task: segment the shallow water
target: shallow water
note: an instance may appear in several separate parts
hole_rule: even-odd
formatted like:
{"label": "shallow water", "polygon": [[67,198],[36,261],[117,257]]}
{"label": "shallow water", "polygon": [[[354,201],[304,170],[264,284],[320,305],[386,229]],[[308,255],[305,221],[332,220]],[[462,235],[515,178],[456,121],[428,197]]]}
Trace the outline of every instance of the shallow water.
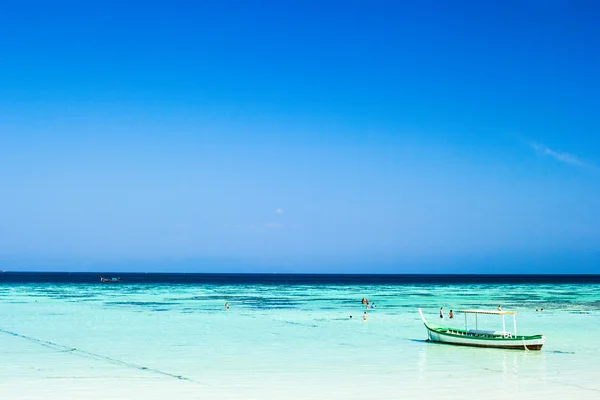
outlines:
{"label": "shallow water", "polygon": [[[439,398],[567,398],[600,398],[600,382],[597,377],[600,361],[600,346],[596,340],[600,318],[600,283],[470,283],[400,282],[371,284],[329,282],[277,283],[170,283],[166,282],[101,284],[95,280],[87,283],[0,281],[0,398],[15,399],[108,399],[163,399],[168,396],[179,399],[308,399],[390,399],[432,396]],[[548,341],[541,352],[456,347],[425,342],[426,334],[416,309],[422,307],[428,318],[438,322],[439,306],[447,311],[469,308],[495,309],[500,303],[504,310],[518,311],[519,334],[545,333]],[[480,316],[479,326],[499,330],[502,325],[498,316]],[[376,302],[377,308],[368,311],[368,321],[363,321],[362,296]],[[462,314],[444,324],[464,326]],[[229,301],[230,309],[224,310],[224,302]],[[507,327],[512,327],[512,319],[507,319]]]}

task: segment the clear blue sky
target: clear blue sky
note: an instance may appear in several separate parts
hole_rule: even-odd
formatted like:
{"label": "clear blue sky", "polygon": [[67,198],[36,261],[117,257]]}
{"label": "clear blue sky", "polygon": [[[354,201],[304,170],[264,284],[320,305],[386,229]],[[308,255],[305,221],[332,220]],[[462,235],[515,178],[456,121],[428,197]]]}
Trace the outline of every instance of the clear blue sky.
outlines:
{"label": "clear blue sky", "polygon": [[300,1],[117,2],[113,1],[2,2],[0,12],[0,269],[280,272],[530,272],[539,273],[600,272],[600,27],[600,3],[593,1],[529,0],[513,1]]}

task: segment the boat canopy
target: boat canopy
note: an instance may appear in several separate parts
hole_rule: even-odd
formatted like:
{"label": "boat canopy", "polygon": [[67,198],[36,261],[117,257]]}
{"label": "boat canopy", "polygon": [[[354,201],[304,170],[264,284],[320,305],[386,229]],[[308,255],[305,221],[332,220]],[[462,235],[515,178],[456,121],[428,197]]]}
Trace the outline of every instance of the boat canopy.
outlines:
{"label": "boat canopy", "polygon": [[482,314],[501,315],[512,315],[517,314],[517,312],[511,311],[505,311],[485,310],[463,310],[459,311],[456,312],[458,312],[468,314]]}

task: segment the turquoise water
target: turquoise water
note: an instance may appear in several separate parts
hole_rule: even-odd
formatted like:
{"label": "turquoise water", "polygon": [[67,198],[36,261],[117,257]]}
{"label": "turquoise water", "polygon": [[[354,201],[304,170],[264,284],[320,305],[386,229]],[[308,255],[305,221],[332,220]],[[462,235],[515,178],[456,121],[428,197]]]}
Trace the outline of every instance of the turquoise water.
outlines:
{"label": "turquoise water", "polygon": [[[600,365],[600,346],[595,338],[600,330],[600,284],[351,284],[288,285],[236,284],[93,284],[16,283],[0,285],[0,398],[5,399],[162,399],[169,397],[180,399],[387,399],[433,397],[440,398],[566,398],[600,398],[600,382],[597,378]],[[421,306],[429,319],[438,322],[438,308],[458,310],[468,308],[495,309],[501,303],[504,310],[518,311],[519,334],[545,334],[548,341],[541,352],[456,347],[425,342],[426,333],[416,310]],[[500,330],[501,322],[498,316],[479,317],[479,326]],[[364,306],[359,302],[364,296],[375,302],[378,308],[368,311],[368,321],[363,321]],[[461,327],[465,320],[460,316],[447,324]],[[224,302],[229,301],[230,309],[225,311]],[[507,327],[512,327],[512,320],[507,318]]]}

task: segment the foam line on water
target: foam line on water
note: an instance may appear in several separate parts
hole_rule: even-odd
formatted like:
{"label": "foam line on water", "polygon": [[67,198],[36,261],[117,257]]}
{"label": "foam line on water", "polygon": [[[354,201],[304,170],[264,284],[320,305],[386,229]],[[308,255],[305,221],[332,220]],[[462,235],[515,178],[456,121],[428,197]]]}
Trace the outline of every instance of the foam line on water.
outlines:
{"label": "foam line on water", "polygon": [[207,386],[211,386],[204,383],[196,381],[187,377],[132,363],[110,357],[63,345],[49,341],[39,339],[10,331],[0,328],[0,332],[9,335],[33,342],[42,346],[50,348],[57,351],[68,352],[84,357],[90,358],[135,369],[165,376],[180,380],[196,383]]}

